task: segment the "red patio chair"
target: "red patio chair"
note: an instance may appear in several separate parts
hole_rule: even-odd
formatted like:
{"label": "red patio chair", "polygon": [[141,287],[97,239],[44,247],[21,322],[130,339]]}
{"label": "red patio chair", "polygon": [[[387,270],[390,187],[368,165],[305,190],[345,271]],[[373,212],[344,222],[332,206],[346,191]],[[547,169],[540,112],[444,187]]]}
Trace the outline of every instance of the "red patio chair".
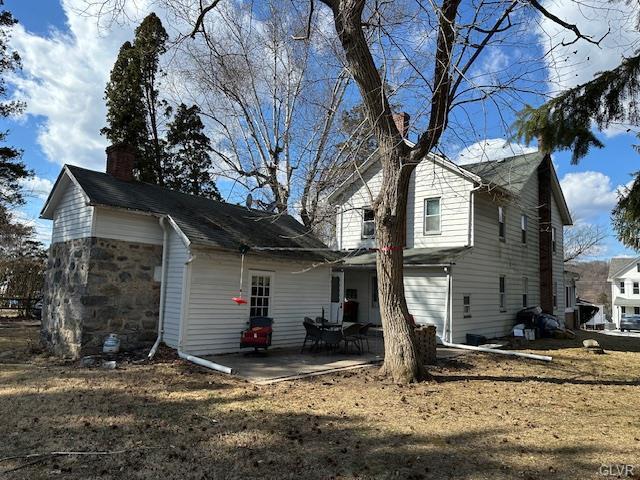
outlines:
{"label": "red patio chair", "polygon": [[249,320],[249,328],[243,331],[241,334],[240,348],[248,348],[253,347],[256,351],[260,348],[266,349],[271,346],[273,326],[274,320],[269,317],[254,317]]}

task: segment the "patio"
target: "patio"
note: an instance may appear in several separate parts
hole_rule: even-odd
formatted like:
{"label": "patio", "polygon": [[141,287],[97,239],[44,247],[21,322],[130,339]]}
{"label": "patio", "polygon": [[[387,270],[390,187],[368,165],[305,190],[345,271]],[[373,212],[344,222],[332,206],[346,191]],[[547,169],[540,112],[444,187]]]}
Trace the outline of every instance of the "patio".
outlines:
{"label": "patio", "polygon": [[[299,347],[283,349],[273,348],[264,353],[247,352],[235,354],[209,356],[205,358],[212,361],[233,368],[233,374],[256,384],[267,384],[342,371],[360,368],[364,368],[381,363],[384,357],[383,337],[374,333],[369,336],[370,351],[358,354],[354,352],[347,353],[322,350],[315,352],[306,349],[302,354]],[[462,351],[445,348],[437,348],[438,359],[455,357],[464,353]]]}

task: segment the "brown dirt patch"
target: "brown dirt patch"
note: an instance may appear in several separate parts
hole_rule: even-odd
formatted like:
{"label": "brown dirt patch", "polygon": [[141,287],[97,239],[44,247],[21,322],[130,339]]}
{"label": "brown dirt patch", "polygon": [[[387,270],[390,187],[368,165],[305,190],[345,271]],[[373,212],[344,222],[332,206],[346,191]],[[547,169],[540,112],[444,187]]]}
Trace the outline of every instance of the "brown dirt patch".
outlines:
{"label": "brown dirt patch", "polygon": [[[0,477],[10,479],[62,478],[67,479],[208,479],[262,478],[275,479],[459,478],[468,479],[598,479],[601,464],[635,464],[635,472],[640,474],[640,420],[637,407],[640,396],[640,340],[589,334],[574,341],[552,340],[533,345],[537,351],[552,354],[556,360],[550,364],[472,353],[431,368],[432,380],[409,386],[399,386],[377,378],[375,368],[258,387],[169,357],[155,364],[128,364],[114,371],[80,368],[75,364],[49,363],[44,356],[28,357],[29,341],[37,327],[24,327],[20,336],[15,329],[0,328],[0,352],[9,345],[23,346],[27,352],[0,366],[0,457],[65,450],[81,451],[128,450],[111,456],[72,456],[0,461]],[[608,352],[596,356],[579,348],[581,338],[596,337]],[[24,468],[2,475],[6,470],[28,464]]]}

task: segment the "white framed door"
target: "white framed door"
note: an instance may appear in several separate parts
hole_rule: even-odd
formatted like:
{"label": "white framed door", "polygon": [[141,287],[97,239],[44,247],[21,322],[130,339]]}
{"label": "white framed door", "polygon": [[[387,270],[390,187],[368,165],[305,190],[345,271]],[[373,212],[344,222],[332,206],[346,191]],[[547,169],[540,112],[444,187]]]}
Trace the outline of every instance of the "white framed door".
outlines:
{"label": "white framed door", "polygon": [[344,272],[331,272],[331,302],[330,321],[335,322],[342,322],[343,318],[344,285]]}
{"label": "white framed door", "polygon": [[369,282],[369,300],[370,298],[369,307],[369,322],[377,325],[381,324],[380,312],[378,294],[378,289],[377,274],[373,273],[370,277]]}

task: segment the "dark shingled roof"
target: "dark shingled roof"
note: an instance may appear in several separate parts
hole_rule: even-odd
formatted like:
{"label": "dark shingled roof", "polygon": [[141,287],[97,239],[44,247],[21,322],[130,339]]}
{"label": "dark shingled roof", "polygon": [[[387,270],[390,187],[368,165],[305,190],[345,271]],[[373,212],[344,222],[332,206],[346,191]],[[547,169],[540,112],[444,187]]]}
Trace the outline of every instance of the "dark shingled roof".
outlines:
{"label": "dark shingled roof", "polygon": [[[105,173],[85,169],[74,166],[66,166],[89,198],[92,205],[113,207],[161,215],[169,215],[188,239],[195,245],[234,250],[238,250],[242,244],[251,247],[268,247],[298,249],[322,249],[327,247],[307,230],[302,224],[289,215],[275,214],[182,193],[155,185],[139,182],[125,182]],[[282,251],[264,251],[270,255],[303,257],[307,259],[325,259],[332,255],[328,252],[290,250]]]}
{"label": "dark shingled roof", "polygon": [[485,182],[490,185],[498,186],[508,190],[517,195],[521,193],[524,187],[541,162],[544,158],[544,154],[540,152],[533,152],[535,153],[525,154],[493,161],[480,162],[471,164],[459,165],[464,169],[479,176]]}
{"label": "dark shingled roof", "polygon": [[[454,263],[456,259],[464,254],[472,248],[470,247],[452,247],[448,248],[412,248],[403,250],[404,266],[429,265],[444,265]],[[376,261],[376,253],[368,251],[365,253],[344,258],[343,266],[362,267],[374,266]]]}

